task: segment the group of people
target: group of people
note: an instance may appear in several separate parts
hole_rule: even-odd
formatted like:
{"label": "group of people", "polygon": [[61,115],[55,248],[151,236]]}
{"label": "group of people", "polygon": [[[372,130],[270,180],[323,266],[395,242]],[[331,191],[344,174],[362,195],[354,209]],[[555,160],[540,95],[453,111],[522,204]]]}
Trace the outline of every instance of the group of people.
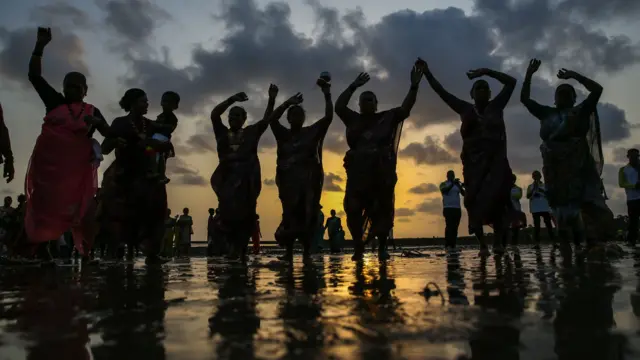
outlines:
{"label": "group of people", "polygon": [[[284,259],[291,262],[295,240],[302,242],[304,260],[309,260],[317,230],[323,180],[322,146],[335,112],[346,127],[347,152],[344,159],[347,181],[344,202],[348,228],[354,241],[353,261],[362,259],[366,242],[376,241],[380,260],[388,259],[387,241],[394,225],[394,213],[397,153],[403,123],[409,116],[416,101],[421,80],[425,78],[433,90],[461,118],[463,187],[453,178],[441,187],[442,193],[461,192],[469,218],[469,231],[478,238],[483,255],[490,251],[482,228],[489,224],[494,230],[494,251],[500,254],[511,235],[508,229],[524,218],[513,200],[514,175],[509,165],[504,110],[515,88],[516,79],[504,73],[484,68],[469,71],[471,103],[446,92],[430,70],[427,62],[418,58],[411,68],[407,94],[399,107],[379,112],[376,94],[365,90],[358,96],[359,112],[347,107],[355,92],[370,80],[368,73],[361,73],[333,103],[331,93],[331,75],[324,71],[316,81],[326,105],[322,119],[307,127],[302,94],[298,93],[276,107],[277,85],[269,86],[267,107],[261,120],[246,127],[247,111],[236,104],[249,100],[243,91],[214,106],[211,116],[219,163],[211,178],[211,185],[218,199],[218,209],[213,227],[217,236],[223,238],[231,257],[244,258],[255,228],[257,200],[261,191],[261,172],[257,146],[261,137],[269,127],[277,140],[276,182],[283,210],[282,220],[275,233],[276,241],[286,249]],[[148,263],[163,263],[162,240],[166,238],[167,206],[165,161],[175,153],[170,138],[178,123],[175,113],[181,97],[174,92],[166,92],[161,99],[162,113],[153,121],[145,117],[149,104],[146,93],[141,89],[128,89],[119,103],[126,115],[117,118],[109,125],[97,108],[84,101],[88,89],[85,76],[76,72],[67,73],[63,82],[63,93],[56,92],[41,75],[41,61],[44,49],[53,37],[49,28],[39,28],[35,47],[29,65],[29,80],[45,105],[46,115],[29,164],[25,182],[26,200],[24,220],[25,242],[12,250],[27,256],[45,256],[43,246],[70,229],[76,249],[86,257],[97,235],[133,247],[143,242]],[[603,90],[599,84],[573,71],[561,69],[557,78],[578,81],[590,91],[585,101],[576,105],[577,93],[573,86],[565,83],[556,88],[555,106],[543,106],[530,98],[531,79],[541,63],[535,59],[529,63],[521,93],[521,102],[540,122],[541,151],[545,184],[532,189],[532,198],[543,192],[558,224],[558,235],[564,245],[570,240],[590,246],[607,239],[613,223],[613,215],[605,203],[601,187],[602,153],[596,106]],[[105,171],[99,201],[97,197],[97,171],[103,156],[115,152],[115,162]],[[6,178],[13,178],[13,157],[6,149],[8,137],[1,146]],[[494,98],[484,76],[494,78],[504,85]],[[100,144],[92,137],[96,130],[106,139]],[[279,120],[285,113],[289,127],[282,125]],[[228,126],[223,124],[222,116],[228,109]],[[447,210],[453,223],[457,211]]]}

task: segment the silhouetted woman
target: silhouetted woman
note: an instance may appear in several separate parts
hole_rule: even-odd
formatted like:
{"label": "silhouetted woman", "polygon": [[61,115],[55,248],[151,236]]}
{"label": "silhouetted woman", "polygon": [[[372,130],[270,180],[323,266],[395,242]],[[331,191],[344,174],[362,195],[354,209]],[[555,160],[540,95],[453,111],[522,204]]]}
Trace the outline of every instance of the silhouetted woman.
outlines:
{"label": "silhouetted woman", "polygon": [[[286,248],[285,260],[292,260],[294,240],[298,239],[303,245],[303,259],[308,262],[313,239],[316,231],[324,175],[322,163],[322,144],[333,118],[333,105],[330,92],[330,85],[326,84],[321,87],[325,101],[325,112],[323,118],[312,125],[303,127],[305,119],[305,112],[300,104],[302,97],[299,93],[285,102],[275,110],[271,117],[271,127],[277,142],[277,159],[276,180],[283,209],[282,220],[276,232],[275,237],[278,242]],[[278,120],[288,108],[287,119],[290,125],[290,129],[285,128]]]}
{"label": "silhouetted woman", "polygon": [[221,115],[234,103],[248,101],[246,93],[238,93],[216,106],[211,113],[211,119],[216,140],[219,163],[211,178],[211,185],[218,199],[220,220],[217,225],[230,247],[230,257],[237,257],[241,255],[244,260],[248,243],[254,229],[257,201],[261,188],[261,170],[257,152],[259,140],[268,127],[268,120],[273,110],[278,89],[274,84],[269,87],[269,100],[263,119],[254,124],[243,127],[247,117],[247,113],[244,108],[237,106],[232,107],[229,112],[229,128],[222,123]]}
{"label": "silhouetted woman", "polygon": [[170,146],[169,142],[161,143],[151,139],[154,132],[152,121],[144,117],[148,109],[147,95],[142,89],[128,89],[119,103],[122,109],[128,113],[126,116],[115,118],[111,125],[113,138],[105,140],[102,145],[103,154],[110,154],[115,148],[115,160],[108,170],[111,188],[106,184],[102,185],[105,191],[104,216],[108,216],[118,236],[114,237],[128,244],[128,256],[131,257],[137,244],[143,239],[147,240],[145,251],[147,264],[161,263],[166,260],[157,256],[161,250],[167,206],[166,186],[146,176],[146,147],[151,146],[160,151],[164,151]]}
{"label": "silhouetted woman", "polygon": [[538,69],[541,62],[534,58],[528,67],[521,94],[521,101],[533,116],[541,121],[540,136],[543,142],[540,148],[543,160],[543,172],[546,183],[546,193],[549,204],[553,210],[558,223],[558,232],[566,247],[571,231],[577,245],[587,237],[585,233],[585,223],[593,227],[587,240],[587,245],[594,245],[597,240],[602,241],[614,236],[613,214],[606,204],[601,187],[600,175],[604,164],[602,152],[599,121],[596,107],[603,90],[601,85],[573,71],[562,69],[557,74],[558,78],[565,80],[574,79],[583,85],[590,93],[584,101],[576,106],[576,92],[573,86],[565,83],[558,86],[555,93],[555,107],[543,106],[530,98],[531,78]]}
{"label": "silhouetted woman", "polygon": [[[97,190],[97,169],[102,158],[97,143],[91,138],[96,129],[104,136],[108,136],[109,126],[97,108],[84,102],[88,87],[85,76],[77,72],[68,73],[63,80],[63,95],[51,87],[41,75],[41,60],[44,48],[52,39],[51,30],[47,28],[38,28],[36,44],[29,65],[29,80],[45,105],[46,114],[40,135],[37,139],[28,167],[25,183],[27,200],[26,204],[25,227],[28,240],[33,244],[42,244],[58,239],[68,229],[72,230],[75,246],[82,255],[87,256],[94,236],[95,203],[93,199]],[[42,251],[39,255],[47,257],[48,251]]]}
{"label": "silhouetted woman", "polygon": [[507,158],[507,143],[503,112],[515,88],[516,80],[507,74],[488,69],[471,70],[466,74],[470,80],[485,76],[489,76],[503,83],[504,87],[498,95],[492,99],[489,84],[484,80],[475,81],[470,92],[473,104],[458,98],[446,91],[429,70],[425,61],[425,77],[433,89],[449,107],[459,115],[462,122],[460,131],[463,141],[463,147],[461,156],[466,193],[464,203],[468,213],[470,233],[475,234],[481,245],[481,254],[488,254],[488,248],[484,238],[483,225],[491,225],[494,229],[494,252],[499,253],[504,251],[501,241],[502,236],[509,226],[509,217],[514,215],[511,200],[512,171]]}
{"label": "silhouetted woman", "polygon": [[414,66],[411,74],[409,91],[401,106],[389,110],[378,112],[378,99],[372,91],[365,91],[360,94],[359,101],[360,113],[356,112],[348,108],[348,104],[356,89],[367,83],[370,78],[368,74],[362,72],[355,80],[338,98],[335,105],[335,111],[346,126],[346,138],[349,149],[344,159],[347,181],[344,202],[344,206],[347,217],[347,224],[353,238],[355,251],[352,259],[356,261],[362,259],[364,248],[363,236],[368,239],[379,238],[378,256],[382,260],[388,259],[389,255],[386,250],[386,242],[389,232],[393,227],[395,186],[397,181],[396,166],[398,145],[403,121],[408,118],[416,100],[419,83],[422,77],[422,71]]}

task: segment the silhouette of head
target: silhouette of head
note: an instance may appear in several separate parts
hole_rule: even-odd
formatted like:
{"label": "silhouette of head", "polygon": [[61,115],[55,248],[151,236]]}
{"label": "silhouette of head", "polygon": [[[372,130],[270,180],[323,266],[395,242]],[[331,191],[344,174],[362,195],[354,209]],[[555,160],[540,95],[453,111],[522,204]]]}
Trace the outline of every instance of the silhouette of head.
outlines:
{"label": "silhouette of head", "polygon": [[180,100],[180,96],[175,92],[171,91],[167,91],[162,95],[161,102],[161,106],[163,110],[163,112],[167,112],[174,111],[178,109]]}
{"label": "silhouette of head", "polygon": [[474,83],[471,89],[470,95],[476,104],[484,104],[488,103],[491,97],[491,91],[488,82],[485,80],[478,80],[474,82]]}
{"label": "silhouette of head", "polygon": [[333,208],[330,212],[331,216],[335,216],[336,214],[336,212]]}
{"label": "silhouette of head", "polygon": [[638,149],[632,148],[627,151],[627,158],[629,159],[629,163],[632,165],[636,166],[637,165],[640,163],[639,158],[640,160],[640,153]]}
{"label": "silhouette of head", "polygon": [[517,181],[517,176],[514,174],[512,174],[511,179],[512,177],[511,181],[512,179],[512,184],[515,185]]}
{"label": "silhouette of head", "polygon": [[447,176],[447,180],[452,181],[455,179],[455,172],[453,170],[449,170],[446,175]]}
{"label": "silhouette of head", "polygon": [[229,111],[228,118],[230,129],[233,131],[237,131],[241,129],[244,125],[246,121],[247,117],[246,111],[243,107],[237,106],[233,106]]}
{"label": "silhouette of head", "polygon": [[570,108],[574,106],[576,101],[577,95],[575,88],[572,85],[564,83],[566,84],[561,84],[556,88],[555,95],[555,104],[557,108],[562,109]]}
{"label": "silhouette of head", "polygon": [[306,116],[304,109],[299,105],[294,105],[289,108],[287,112],[287,119],[290,125],[291,129],[297,130],[303,127]]}
{"label": "silhouette of head", "polygon": [[366,115],[375,114],[377,111],[378,100],[376,96],[373,92],[369,91],[365,91],[360,94],[359,101],[360,113]]}
{"label": "silhouette of head", "polygon": [[171,213],[171,209],[168,208],[166,212],[166,216],[169,217],[170,217]]}
{"label": "silhouette of head", "polygon": [[18,194],[17,200],[19,204],[22,204],[26,202],[26,195],[22,194],[20,194],[19,196]]}
{"label": "silhouette of head", "polygon": [[146,93],[142,90],[137,88],[133,88],[126,91],[119,103],[120,107],[125,111],[132,114],[137,115],[143,115],[147,113],[149,104],[148,99]]}
{"label": "silhouette of head", "polygon": [[184,215],[188,215],[189,213],[189,208],[184,207],[186,208],[183,209],[183,213]]}
{"label": "silhouette of head", "polygon": [[532,173],[532,177],[534,181],[540,181],[542,177],[540,172],[537,170],[536,170]]}
{"label": "silhouette of head", "polygon": [[72,102],[79,102],[83,100],[87,93],[87,84],[86,77],[82,74],[78,72],[68,72],[64,78],[63,83],[63,93],[66,99]]}
{"label": "silhouette of head", "polygon": [[12,205],[12,201],[13,201],[11,197],[12,196],[6,196],[4,199],[4,206],[6,207],[10,207]]}
{"label": "silhouette of head", "polygon": [[215,213],[215,209],[211,208],[210,209],[209,207],[208,212],[210,215],[214,215]]}

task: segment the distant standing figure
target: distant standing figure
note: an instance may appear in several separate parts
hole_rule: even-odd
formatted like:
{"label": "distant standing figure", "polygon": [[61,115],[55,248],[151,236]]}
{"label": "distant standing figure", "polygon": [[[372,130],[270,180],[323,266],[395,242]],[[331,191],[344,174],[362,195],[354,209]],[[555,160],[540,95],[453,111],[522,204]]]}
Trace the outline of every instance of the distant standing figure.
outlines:
{"label": "distant standing figure", "polygon": [[171,217],[171,209],[167,209],[166,217],[165,222],[165,230],[163,242],[162,247],[161,256],[168,258],[172,257],[174,252],[174,244],[176,225],[177,222],[175,218]]}
{"label": "distant standing figure", "polygon": [[[519,230],[527,226],[526,216],[522,210],[520,200],[522,199],[523,193],[522,189],[516,184],[517,178],[514,173],[512,176],[511,200],[514,210],[513,215],[511,219],[510,225],[511,229],[511,245],[517,246],[518,242]],[[508,242],[508,237],[505,232],[503,239],[503,247],[506,247]]]}
{"label": "distant standing figure", "polygon": [[207,256],[213,256],[215,252],[215,218],[214,220],[215,213],[215,209],[209,207],[208,211],[209,215],[207,225]]}
{"label": "distant standing figure", "polygon": [[322,252],[323,246],[325,228],[324,227],[324,214],[322,211],[322,207],[321,204],[318,210],[316,229],[313,238],[312,253],[318,253]]}
{"label": "distant standing figure", "polygon": [[528,186],[526,196],[529,201],[530,211],[532,215],[534,227],[534,241],[538,247],[540,243],[540,236],[541,218],[543,219],[549,235],[549,239],[555,242],[555,236],[552,221],[552,214],[546,196],[546,186],[541,180],[542,176],[540,172],[537,170],[532,173],[533,183]]}
{"label": "distant standing figure", "polygon": [[459,179],[455,178],[455,173],[452,169],[447,172],[447,180],[441,183],[439,187],[443,198],[443,215],[445,219],[445,247],[448,249],[454,249],[456,246],[458,231],[462,213],[461,212],[461,208],[460,195],[465,196],[465,190],[463,185]]}
{"label": "distant standing figure", "polygon": [[178,256],[188,256],[191,244],[191,236],[193,233],[193,222],[192,218],[189,214],[189,209],[184,207],[183,214],[177,220],[177,238],[176,245],[178,248]]}
{"label": "distant standing figure", "polygon": [[252,239],[253,251],[254,254],[258,254],[260,250],[260,240],[262,236],[261,233],[260,226],[259,215],[256,214],[256,221],[254,231],[252,235]]}
{"label": "distant standing figure", "polygon": [[640,167],[640,153],[638,149],[629,149],[627,153],[628,164],[619,169],[619,186],[625,190],[628,213],[628,219],[627,236],[626,241],[633,246],[636,244],[638,233],[638,229],[640,217],[640,179],[639,175]]}
{"label": "distant standing figure", "polygon": [[332,253],[338,253],[342,251],[342,240],[344,240],[340,238],[340,233],[342,229],[341,219],[336,216],[336,211],[332,209],[330,212],[331,216],[326,220],[325,228],[328,232],[330,248]]}

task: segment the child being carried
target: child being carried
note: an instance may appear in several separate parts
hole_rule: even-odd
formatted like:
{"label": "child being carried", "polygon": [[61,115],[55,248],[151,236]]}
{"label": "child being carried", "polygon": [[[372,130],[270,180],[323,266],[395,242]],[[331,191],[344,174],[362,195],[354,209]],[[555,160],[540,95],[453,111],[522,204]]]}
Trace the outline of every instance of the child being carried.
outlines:
{"label": "child being carried", "polygon": [[[174,112],[178,107],[180,99],[178,94],[171,91],[167,91],[162,95],[161,104],[163,111],[157,118],[153,126],[154,132],[152,139],[163,143],[170,142],[172,133],[177,128],[178,120]],[[147,173],[148,178],[157,178],[160,182],[166,184],[171,180],[166,177],[166,161],[170,152],[157,152],[150,146],[146,148],[149,158]]]}

